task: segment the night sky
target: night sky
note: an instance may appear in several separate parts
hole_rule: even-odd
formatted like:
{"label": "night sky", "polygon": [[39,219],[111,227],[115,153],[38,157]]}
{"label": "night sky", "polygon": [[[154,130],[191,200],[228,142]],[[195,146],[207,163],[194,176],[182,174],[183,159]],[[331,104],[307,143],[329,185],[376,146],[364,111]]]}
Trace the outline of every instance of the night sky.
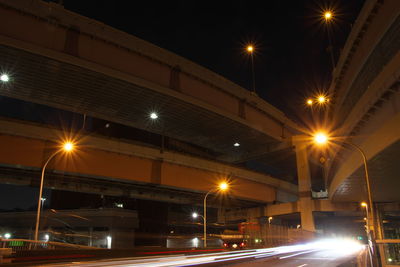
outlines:
{"label": "night sky", "polygon": [[[94,19],[143,39],[186,58],[219,74],[247,89],[252,87],[250,58],[245,52],[245,45],[251,43],[255,45],[255,77],[257,94],[268,102],[277,107],[299,123],[304,122],[306,110],[304,99],[314,92],[326,90],[330,82],[332,66],[330,59],[327,27],[321,18],[322,10],[329,8],[335,11],[335,20],[330,26],[334,56],[337,60],[340,51],[364,1],[360,0],[347,0],[325,1],[321,0],[237,1],[156,1],[152,0],[142,1],[90,0],[63,0],[66,9]],[[0,194],[0,209],[13,207],[28,208],[37,192],[35,188],[27,188],[22,195],[27,201],[22,201],[19,194]],[[11,186],[1,185],[1,192],[17,190]]]}

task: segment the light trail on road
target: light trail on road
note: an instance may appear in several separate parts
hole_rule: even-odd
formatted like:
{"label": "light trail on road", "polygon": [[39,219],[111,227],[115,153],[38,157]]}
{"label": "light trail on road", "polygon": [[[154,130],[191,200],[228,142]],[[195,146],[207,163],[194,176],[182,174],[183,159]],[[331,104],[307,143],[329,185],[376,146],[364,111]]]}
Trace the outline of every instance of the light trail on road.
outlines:
{"label": "light trail on road", "polygon": [[[271,248],[243,250],[220,252],[192,255],[183,255],[185,254],[158,256],[123,258],[104,260],[80,262],[76,262],[57,264],[48,264],[40,266],[78,266],[87,267],[102,266],[153,267],[192,266],[210,264],[218,264],[222,265],[245,260],[251,261],[264,258],[285,259],[298,256],[299,255],[322,251],[334,257],[344,257],[358,252],[363,249],[363,246],[353,241],[345,240],[322,240],[316,242],[298,245],[284,246]],[[307,266],[303,264],[298,266]]]}

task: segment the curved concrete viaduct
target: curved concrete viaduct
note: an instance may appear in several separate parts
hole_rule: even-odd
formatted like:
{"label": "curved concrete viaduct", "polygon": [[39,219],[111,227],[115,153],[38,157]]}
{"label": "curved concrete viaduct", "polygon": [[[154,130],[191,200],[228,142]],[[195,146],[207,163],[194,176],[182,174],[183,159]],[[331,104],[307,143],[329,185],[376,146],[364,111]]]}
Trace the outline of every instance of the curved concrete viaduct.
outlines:
{"label": "curved concrete viaduct", "polygon": [[[242,199],[260,203],[272,202],[277,200],[277,189],[292,194],[297,194],[297,187],[287,182],[262,174],[220,163],[166,151],[162,152],[158,149],[121,141],[117,139],[109,139],[93,136],[82,136],[76,135],[77,151],[70,155],[60,155],[48,166],[52,173],[60,174],[69,178],[64,178],[64,183],[72,184],[81,177],[91,177],[93,185],[86,188],[84,184],[79,191],[88,192],[95,187],[96,180],[109,180],[127,182],[132,182],[138,184],[150,184],[159,188],[182,190],[200,193],[212,189],[219,181],[230,180],[232,184],[232,196]],[[0,145],[2,149],[0,156],[1,166],[16,169],[39,171],[50,154],[58,148],[60,139],[66,134],[57,130],[23,122],[4,120],[0,120]],[[47,179],[45,186],[60,189],[72,189],[56,183],[51,179]],[[6,182],[15,182],[11,176],[7,177],[3,172],[1,179]],[[40,177],[38,172],[36,178],[28,177],[20,179],[22,184],[30,179],[36,180]],[[104,193],[108,191],[106,187]]]}
{"label": "curved concrete viaduct", "polygon": [[[65,10],[59,5],[37,1],[13,1],[1,0],[0,5],[0,15],[5,23],[0,24],[1,57],[4,64],[15,76],[12,88],[0,91],[2,95],[72,111],[155,132],[202,146],[220,152],[220,160],[234,162],[266,153],[282,142],[290,142],[290,138],[298,127],[281,112],[264,101],[222,77],[165,50],[98,22]],[[159,112],[163,122],[149,125],[148,114],[152,109]],[[234,150],[231,145],[236,142],[241,142],[241,148]]]}
{"label": "curved concrete viaduct", "polygon": [[[222,175],[228,175],[239,183],[241,189],[234,192],[239,198],[262,202],[276,201],[278,192],[296,193],[296,186],[270,176],[230,165],[280,150],[291,150],[291,137],[298,132],[298,127],[280,111],[246,90],[206,69],[172,53],[137,38],[98,22],[65,10],[62,6],[42,1],[23,1],[0,0],[0,47],[1,69],[11,76],[10,82],[0,87],[0,95],[15,99],[104,120],[185,142],[184,146],[211,151],[212,157],[198,158],[146,146],[87,137],[84,142],[93,146],[81,163],[67,166],[56,164],[54,168],[62,172],[146,183],[192,191],[208,191],[210,183]],[[47,154],[49,140],[54,143],[56,135],[49,135],[43,126],[32,126],[27,123],[2,120],[3,128],[0,138],[8,153],[1,153],[0,163],[6,166],[26,168],[39,168]],[[158,113],[159,119],[151,121],[148,114],[154,111]],[[25,151],[24,156],[15,154],[18,150]],[[112,163],[107,169],[104,163]],[[237,141],[241,147],[233,146]],[[28,153],[28,148],[36,148]]]}
{"label": "curved concrete viaduct", "polygon": [[[320,212],[347,212],[357,216],[364,216],[364,212],[358,202],[367,200],[362,155],[352,147],[347,147],[343,142],[351,142],[359,147],[366,153],[372,184],[373,202],[400,202],[400,196],[398,189],[400,185],[398,160],[400,156],[400,18],[400,6],[398,1],[394,0],[381,1],[377,0],[367,0],[364,5],[352,29],[333,74],[329,97],[332,99],[328,115],[333,139],[326,153],[326,167],[328,174],[327,185],[329,199],[313,199],[311,190],[310,159],[312,142],[310,136],[293,136],[293,143],[296,148],[296,154],[299,185],[299,198],[297,202],[268,205],[263,209],[240,209],[220,215],[233,221],[241,217],[252,218],[286,215],[296,219],[301,218],[301,228],[315,232],[315,217]],[[382,203],[381,210],[385,208]]]}
{"label": "curved concrete viaduct", "polygon": [[[374,201],[400,201],[400,196],[396,190],[400,185],[396,175],[400,170],[396,161],[400,154],[400,96],[399,92],[400,82],[400,6],[397,0],[387,1],[367,1],[362,10],[350,34],[333,75],[333,82],[331,86],[332,96],[335,102],[332,109],[332,117],[339,129],[335,134],[359,146],[365,153],[369,161],[369,167],[372,175],[373,197]],[[357,150],[337,147],[337,152],[334,163],[330,170],[329,192],[332,199],[339,201],[358,201],[366,199],[362,157]]]}

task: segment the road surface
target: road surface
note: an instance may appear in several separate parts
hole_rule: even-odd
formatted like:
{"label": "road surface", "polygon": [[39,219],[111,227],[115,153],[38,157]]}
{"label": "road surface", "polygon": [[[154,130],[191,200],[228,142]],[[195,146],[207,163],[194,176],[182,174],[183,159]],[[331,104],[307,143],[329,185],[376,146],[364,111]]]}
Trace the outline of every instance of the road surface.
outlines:
{"label": "road surface", "polygon": [[241,250],[191,255],[172,255],[145,257],[122,258],[92,261],[66,262],[55,264],[43,264],[34,266],[53,267],[64,267],[68,266],[72,267],[119,266],[134,267],[192,266],[208,267],[215,266],[256,267],[266,266],[291,267],[325,267],[344,266],[349,267],[354,265],[348,263],[357,256],[364,247],[353,242],[348,243],[325,241],[323,242],[316,242],[307,244],[261,249]]}
{"label": "road surface", "polygon": [[262,267],[266,266],[283,267],[334,267],[338,266],[345,267],[350,267],[357,266],[355,258],[357,256],[356,254],[344,255],[332,255],[331,251],[314,251],[312,252],[308,252],[297,255],[293,252],[294,256],[284,256],[282,257],[261,259],[249,262],[243,262],[239,264],[230,265],[230,267]]}

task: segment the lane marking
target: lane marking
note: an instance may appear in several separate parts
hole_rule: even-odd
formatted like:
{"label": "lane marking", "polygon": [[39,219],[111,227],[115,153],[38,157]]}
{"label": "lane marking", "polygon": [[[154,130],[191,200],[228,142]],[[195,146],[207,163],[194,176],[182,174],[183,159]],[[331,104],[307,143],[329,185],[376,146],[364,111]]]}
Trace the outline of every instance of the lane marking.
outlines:
{"label": "lane marking", "polygon": [[303,264],[296,267],[303,267],[309,264]]}
{"label": "lane marking", "polygon": [[286,256],[280,257],[279,258],[279,259],[283,259],[292,257],[297,256],[303,254],[311,253],[315,251],[304,251],[306,252],[302,252]]}

